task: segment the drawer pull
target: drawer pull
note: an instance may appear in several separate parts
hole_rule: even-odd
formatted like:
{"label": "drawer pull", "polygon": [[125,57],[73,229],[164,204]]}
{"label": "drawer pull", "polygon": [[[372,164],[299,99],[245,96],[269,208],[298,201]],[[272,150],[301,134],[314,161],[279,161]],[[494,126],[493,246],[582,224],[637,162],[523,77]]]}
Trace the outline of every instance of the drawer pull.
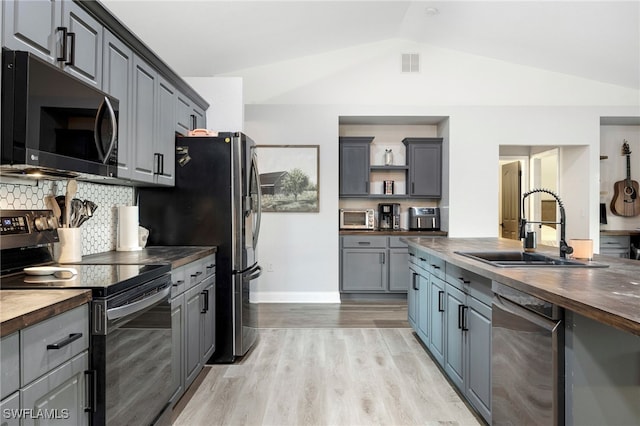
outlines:
{"label": "drawer pull", "polygon": [[462,283],[466,284],[470,284],[471,281],[469,280],[465,280],[465,278],[463,277],[458,277],[458,278]]}
{"label": "drawer pull", "polygon": [[196,272],[195,274],[191,274],[192,279],[193,278],[196,278],[201,275],[202,275],[203,272],[201,271]]}
{"label": "drawer pull", "polygon": [[435,269],[440,269],[440,266],[433,264],[430,265]]}
{"label": "drawer pull", "polygon": [[424,262],[426,262],[426,259],[421,257],[419,259]]}
{"label": "drawer pull", "polygon": [[358,244],[361,245],[369,245],[372,243],[365,241],[359,241]]}
{"label": "drawer pull", "polygon": [[69,336],[55,343],[47,345],[47,350],[53,349],[57,350],[63,348],[63,347],[68,345],[74,341],[79,339],[82,337],[82,333],[72,333],[74,334],[69,334]]}

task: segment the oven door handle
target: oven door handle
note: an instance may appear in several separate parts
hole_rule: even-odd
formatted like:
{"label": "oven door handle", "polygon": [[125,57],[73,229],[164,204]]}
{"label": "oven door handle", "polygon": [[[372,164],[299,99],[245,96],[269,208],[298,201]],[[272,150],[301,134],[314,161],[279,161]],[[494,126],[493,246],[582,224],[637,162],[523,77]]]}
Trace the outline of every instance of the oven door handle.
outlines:
{"label": "oven door handle", "polygon": [[120,307],[113,308],[107,310],[107,320],[116,320],[143,310],[159,302],[168,297],[171,291],[171,285],[161,291],[143,299],[133,303]]}

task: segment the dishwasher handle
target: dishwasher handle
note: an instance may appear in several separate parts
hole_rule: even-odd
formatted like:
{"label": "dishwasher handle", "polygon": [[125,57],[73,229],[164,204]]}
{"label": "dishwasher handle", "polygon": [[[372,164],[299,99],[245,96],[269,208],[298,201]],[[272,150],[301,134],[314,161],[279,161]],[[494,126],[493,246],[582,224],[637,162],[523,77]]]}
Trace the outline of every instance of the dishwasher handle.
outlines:
{"label": "dishwasher handle", "polygon": [[496,311],[492,314],[495,315],[498,311],[502,311],[532,323],[550,332],[555,332],[562,324],[562,320],[551,320],[539,314],[533,312],[523,307],[512,302],[497,294],[494,294],[492,310]]}
{"label": "dishwasher handle", "polygon": [[162,290],[136,302],[119,307],[108,309],[106,313],[108,321],[122,318],[126,316],[131,315],[139,311],[141,311],[158,303],[164,299],[168,299],[171,289],[171,285]]}

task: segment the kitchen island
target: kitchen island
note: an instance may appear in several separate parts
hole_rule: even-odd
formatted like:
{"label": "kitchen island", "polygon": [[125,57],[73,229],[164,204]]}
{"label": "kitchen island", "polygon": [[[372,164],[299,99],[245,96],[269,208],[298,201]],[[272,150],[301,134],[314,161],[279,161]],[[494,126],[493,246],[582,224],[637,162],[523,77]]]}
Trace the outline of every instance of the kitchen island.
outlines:
{"label": "kitchen island", "polygon": [[[442,367],[443,372],[477,412],[489,423],[501,423],[508,419],[514,423],[636,425],[640,421],[640,261],[595,255],[593,261],[606,267],[579,267],[535,266],[501,267],[464,256],[457,252],[521,252],[523,246],[517,241],[489,238],[470,239],[402,237],[409,246],[409,269],[412,279],[408,297],[409,321],[431,356]],[[558,247],[538,247],[538,253],[558,257]],[[553,315],[544,320],[533,312],[543,308]],[[541,300],[531,305],[531,295]],[[524,408],[521,401],[529,401]]]}
{"label": "kitchen island", "polygon": [[[408,237],[404,239],[408,244],[437,256],[447,262],[555,304],[602,323],[636,335],[640,336],[640,262],[633,260],[594,255],[594,261],[609,265],[609,268],[566,268],[544,267],[502,268],[489,265],[455,253],[456,251],[523,250],[520,241],[492,238],[463,239],[451,238],[414,238]],[[553,256],[558,256],[558,249],[553,247],[538,247],[539,252]]]}

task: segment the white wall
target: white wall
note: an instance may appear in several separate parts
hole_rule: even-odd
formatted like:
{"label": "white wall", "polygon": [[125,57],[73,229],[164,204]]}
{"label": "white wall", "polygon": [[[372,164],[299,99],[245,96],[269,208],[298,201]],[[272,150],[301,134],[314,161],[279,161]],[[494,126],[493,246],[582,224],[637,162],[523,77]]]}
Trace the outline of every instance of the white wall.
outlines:
{"label": "white wall", "polygon": [[210,78],[196,77],[185,77],[185,81],[190,85],[202,96],[209,102],[210,106],[207,111],[207,128],[212,130],[234,132],[243,130],[244,118],[243,85],[242,78],[238,77],[214,77]]}
{"label": "white wall", "polygon": [[[448,195],[439,204],[449,209],[449,237],[496,237],[498,216],[499,149],[500,145],[569,147],[561,152],[560,193],[568,210],[568,238],[598,238],[600,116],[640,116],[640,93],[636,90],[507,63],[495,60],[397,40],[383,42],[251,69],[233,75],[243,77],[245,101],[245,131],[261,144],[320,144],[320,212],[316,214],[265,214],[259,252],[262,265],[272,265],[273,272],[264,273],[255,293],[257,301],[334,301],[338,299],[338,117],[347,115],[376,116],[448,116],[448,135],[446,142]],[[423,72],[415,76],[399,73],[399,53],[418,50],[422,56]]]}

